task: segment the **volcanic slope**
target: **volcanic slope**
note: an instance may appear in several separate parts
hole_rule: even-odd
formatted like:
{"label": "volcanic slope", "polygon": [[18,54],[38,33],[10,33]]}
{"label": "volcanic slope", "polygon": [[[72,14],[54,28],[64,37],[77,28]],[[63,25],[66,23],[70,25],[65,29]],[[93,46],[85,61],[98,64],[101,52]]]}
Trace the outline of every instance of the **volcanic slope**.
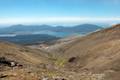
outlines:
{"label": "volcanic slope", "polygon": [[[61,48],[64,49],[63,55],[62,57],[67,61],[65,65],[66,65],[67,69],[78,71],[85,71],[83,70],[89,71],[95,73],[101,73],[105,74],[105,72],[107,76],[106,80],[119,80],[120,78],[119,73],[120,75],[120,24],[116,25],[115,25],[110,28],[105,29],[100,31],[95,32],[86,36],[82,37],[71,43]],[[107,74],[108,73],[110,74]]]}

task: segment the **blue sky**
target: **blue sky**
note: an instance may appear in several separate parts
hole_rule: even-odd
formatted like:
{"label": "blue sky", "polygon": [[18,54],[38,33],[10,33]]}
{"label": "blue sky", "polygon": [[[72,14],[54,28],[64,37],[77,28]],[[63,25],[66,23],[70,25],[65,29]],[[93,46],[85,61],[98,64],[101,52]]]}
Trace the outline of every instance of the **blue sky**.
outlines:
{"label": "blue sky", "polygon": [[38,24],[55,24],[76,23],[95,22],[110,22],[108,23],[114,22],[112,23],[119,22],[120,20],[120,0],[0,0],[0,24],[31,24],[29,23]]}

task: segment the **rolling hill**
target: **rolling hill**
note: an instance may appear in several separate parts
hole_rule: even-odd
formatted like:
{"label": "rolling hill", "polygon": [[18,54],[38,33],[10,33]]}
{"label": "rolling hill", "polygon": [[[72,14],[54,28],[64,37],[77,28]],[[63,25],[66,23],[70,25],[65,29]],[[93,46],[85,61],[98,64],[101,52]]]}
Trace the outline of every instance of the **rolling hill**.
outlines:
{"label": "rolling hill", "polygon": [[52,41],[60,39],[59,37],[49,35],[45,34],[27,34],[25,35],[17,35],[13,36],[15,35],[11,36],[0,36],[0,40],[5,41],[11,42],[16,44],[25,45],[39,44],[44,43],[48,43]]}
{"label": "rolling hill", "polygon": [[36,32],[45,31],[60,32],[75,33],[85,34],[91,32],[95,31],[99,29],[104,29],[101,27],[96,25],[90,24],[82,24],[84,25],[79,25],[68,27],[70,26],[57,26],[43,25],[15,25],[8,27],[0,29],[0,33],[3,34],[19,34],[23,33],[21,34],[25,33],[32,34],[30,33]]}

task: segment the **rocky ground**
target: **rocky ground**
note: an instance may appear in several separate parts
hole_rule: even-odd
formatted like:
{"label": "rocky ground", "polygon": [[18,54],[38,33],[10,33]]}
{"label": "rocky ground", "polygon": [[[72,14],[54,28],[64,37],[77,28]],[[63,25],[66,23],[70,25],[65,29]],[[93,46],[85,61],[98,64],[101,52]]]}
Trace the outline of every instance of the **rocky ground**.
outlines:
{"label": "rocky ground", "polygon": [[[56,42],[56,44],[48,46],[49,45],[42,45],[46,47],[39,48],[33,47],[27,47],[13,44],[6,42],[0,42],[0,80],[119,80],[120,78],[119,73],[120,75],[120,25],[116,25],[112,27],[104,30],[103,30],[92,33],[86,36],[81,37],[77,37],[68,39],[64,39],[60,41]],[[47,46],[47,52],[46,49],[45,49]]]}

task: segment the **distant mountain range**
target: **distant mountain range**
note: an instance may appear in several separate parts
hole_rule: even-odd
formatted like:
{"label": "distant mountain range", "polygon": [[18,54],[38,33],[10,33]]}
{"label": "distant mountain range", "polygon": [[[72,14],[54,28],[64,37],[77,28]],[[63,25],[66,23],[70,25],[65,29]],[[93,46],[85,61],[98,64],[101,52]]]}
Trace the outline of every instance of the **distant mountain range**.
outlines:
{"label": "distant mountain range", "polygon": [[102,27],[96,25],[88,24],[82,24],[84,25],[71,26],[73,27],[65,26],[58,26],[54,27],[56,26],[44,25],[14,25],[9,27],[1,28],[0,31],[0,40],[7,41],[14,43],[21,44],[37,44],[49,42],[60,39],[61,38],[68,37],[66,36],[79,35],[85,35],[91,32],[95,32],[94,31],[102,29]]}
{"label": "distant mountain range", "polygon": [[81,24],[83,25],[70,26],[72,27],[66,26],[56,26],[56,27],[48,25],[15,25],[8,27],[0,29],[0,33],[3,34],[30,34],[36,32],[45,31],[60,32],[75,33],[84,34],[89,33],[95,31],[99,29],[102,29],[102,27],[96,25],[90,24]]}

